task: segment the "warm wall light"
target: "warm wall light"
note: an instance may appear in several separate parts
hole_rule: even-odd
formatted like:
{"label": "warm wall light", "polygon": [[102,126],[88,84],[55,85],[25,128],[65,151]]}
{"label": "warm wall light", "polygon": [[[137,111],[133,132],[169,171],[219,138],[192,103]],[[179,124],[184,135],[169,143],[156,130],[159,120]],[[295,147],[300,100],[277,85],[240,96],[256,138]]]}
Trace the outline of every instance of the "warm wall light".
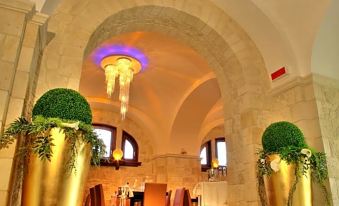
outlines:
{"label": "warm wall light", "polygon": [[218,159],[213,159],[212,162],[212,168],[218,168],[219,167],[219,163]]}
{"label": "warm wall light", "polygon": [[112,155],[115,161],[116,161],[116,165],[115,166],[117,171],[119,168],[119,162],[122,158],[123,156],[123,152],[120,148],[116,148],[113,152]]}
{"label": "warm wall light", "polygon": [[107,93],[110,97],[114,91],[115,83],[116,79],[118,78],[120,88],[119,97],[121,104],[120,112],[122,116],[122,119],[124,119],[127,111],[128,110],[129,94],[130,83],[132,82],[134,75],[141,71],[141,63],[136,59],[130,56],[120,55],[113,55],[105,57],[101,61],[101,67],[105,70]]}
{"label": "warm wall light", "polygon": [[113,156],[114,160],[120,161],[121,160],[123,156],[123,152],[120,148],[116,148],[113,152]]}

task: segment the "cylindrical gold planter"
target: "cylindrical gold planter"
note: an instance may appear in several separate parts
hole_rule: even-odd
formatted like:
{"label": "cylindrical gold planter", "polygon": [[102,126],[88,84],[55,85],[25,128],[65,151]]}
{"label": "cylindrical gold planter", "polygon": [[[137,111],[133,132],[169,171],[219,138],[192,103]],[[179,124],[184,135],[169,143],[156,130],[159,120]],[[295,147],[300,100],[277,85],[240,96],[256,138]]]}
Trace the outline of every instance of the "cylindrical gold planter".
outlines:
{"label": "cylindrical gold planter", "polygon": [[24,178],[22,196],[22,206],[80,206],[82,202],[84,187],[90,164],[90,156],[91,149],[90,145],[80,141],[77,142],[78,155],[76,159],[76,173],[68,171],[65,168],[66,161],[70,156],[67,143],[65,140],[65,135],[60,128],[54,128],[51,130],[54,146],[52,147],[53,155],[50,162],[40,160],[35,154],[31,154],[30,157],[26,173],[24,174]]}
{"label": "cylindrical gold planter", "polygon": [[[268,200],[270,206],[286,206],[288,201],[289,192],[295,180],[295,169],[296,165],[292,164],[288,165],[286,161],[281,160],[279,167],[279,171],[273,172],[271,176],[265,178],[265,187]],[[300,178],[295,191],[293,194],[293,198],[292,205],[295,206],[312,206],[312,200],[311,181],[310,170],[308,170],[306,176],[304,175]],[[274,160],[280,156],[275,154],[269,156],[269,162]]]}

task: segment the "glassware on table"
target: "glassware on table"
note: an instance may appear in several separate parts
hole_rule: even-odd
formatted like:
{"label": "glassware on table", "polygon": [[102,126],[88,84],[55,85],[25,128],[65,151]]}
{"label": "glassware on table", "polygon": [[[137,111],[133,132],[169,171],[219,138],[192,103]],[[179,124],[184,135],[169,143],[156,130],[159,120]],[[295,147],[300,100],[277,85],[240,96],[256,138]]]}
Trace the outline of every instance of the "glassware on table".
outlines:
{"label": "glassware on table", "polygon": [[117,205],[116,204],[118,196],[118,194],[116,190],[114,193],[115,194],[111,196],[111,200],[109,205],[112,206],[119,206]]}

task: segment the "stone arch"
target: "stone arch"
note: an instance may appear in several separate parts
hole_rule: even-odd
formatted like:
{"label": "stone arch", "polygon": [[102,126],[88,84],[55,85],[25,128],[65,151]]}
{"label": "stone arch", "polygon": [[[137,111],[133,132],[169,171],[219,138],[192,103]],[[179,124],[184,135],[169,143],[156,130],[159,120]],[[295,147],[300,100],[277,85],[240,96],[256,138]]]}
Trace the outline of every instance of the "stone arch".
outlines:
{"label": "stone arch", "polygon": [[[257,97],[251,93],[260,93],[268,87],[269,83],[263,60],[255,45],[242,29],[220,9],[208,1],[203,3],[204,12],[208,11],[209,17],[200,17],[200,11],[192,10],[187,4],[194,1],[186,1],[186,6],[174,4],[169,5],[163,1],[154,1],[153,5],[138,5],[133,1],[127,1],[122,5],[117,5],[116,1],[105,0],[98,2],[76,1],[77,5],[70,8],[66,0],[61,4],[58,11],[51,19],[50,31],[56,32],[56,36],[48,46],[44,52],[40,76],[39,78],[37,96],[41,95],[45,90],[56,87],[66,87],[78,89],[81,75],[82,63],[84,59],[96,46],[110,36],[121,33],[142,30],[165,33],[172,36],[190,46],[205,58],[215,73],[219,84],[223,100],[231,102],[230,107],[234,109],[234,123],[238,128],[233,135],[240,135],[240,116],[249,116],[257,114],[251,111],[252,107],[245,107],[241,108],[245,113],[241,114],[236,100],[245,101]],[[237,193],[240,188],[250,187],[255,189],[255,180],[253,163],[250,158],[243,157],[239,158],[234,156],[230,161],[230,167],[234,167],[229,170],[231,179],[229,188],[230,196],[230,205],[246,202],[257,202],[257,196],[245,197],[237,197]],[[235,153],[242,150],[245,141],[236,139],[232,142],[231,151]],[[244,121],[242,129],[250,128],[254,123]],[[247,146],[251,154],[255,152],[253,143]],[[58,22],[67,22],[65,25]],[[242,163],[241,167],[235,166]]]}
{"label": "stone arch", "polygon": [[[230,24],[228,31],[229,35],[223,38],[215,30],[195,16],[186,13],[173,8],[154,6],[140,6],[121,11],[109,17],[102,22],[91,36],[84,52],[84,57],[88,56],[91,51],[108,38],[115,35],[139,30],[164,33],[177,39],[190,46],[205,58],[216,73],[218,81],[223,81],[223,85],[227,81],[221,80],[225,75],[230,81],[231,86],[236,86],[243,85],[245,82],[250,83],[259,84],[264,83],[268,84],[268,79],[264,77],[265,73],[265,68],[261,57],[254,44],[249,38],[230,18],[225,15],[225,21]],[[231,63],[233,69],[237,64],[238,70],[234,71],[226,67]],[[230,72],[230,74],[226,74],[223,72]],[[247,75],[242,74],[247,73]]]}

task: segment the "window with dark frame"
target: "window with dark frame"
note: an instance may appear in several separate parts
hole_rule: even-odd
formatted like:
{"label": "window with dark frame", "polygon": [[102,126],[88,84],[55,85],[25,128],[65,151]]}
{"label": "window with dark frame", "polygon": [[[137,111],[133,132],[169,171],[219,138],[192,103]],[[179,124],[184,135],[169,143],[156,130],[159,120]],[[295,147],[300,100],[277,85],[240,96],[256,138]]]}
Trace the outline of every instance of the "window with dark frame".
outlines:
{"label": "window with dark frame", "polygon": [[223,166],[223,167],[227,166],[227,159],[226,146],[226,142],[224,137],[218,137],[220,138],[215,138],[215,156],[218,160],[219,164],[219,166]]}
{"label": "window with dark frame", "polygon": [[102,139],[106,147],[106,152],[104,156],[104,159],[108,159],[112,158],[112,153],[114,150],[116,146],[116,128],[112,126],[101,124],[93,124],[94,130],[98,136],[98,138]]}
{"label": "window with dark frame", "polygon": [[138,145],[136,141],[131,135],[124,131],[123,132],[122,139],[122,143],[121,147],[124,155],[123,154],[123,159],[129,161],[138,161]]}
{"label": "window with dark frame", "polygon": [[207,141],[201,146],[200,153],[201,163],[201,167],[202,171],[205,171],[211,167],[211,161],[212,157],[211,152],[211,141]]}
{"label": "window with dark frame", "polygon": [[[93,124],[94,130],[98,136],[98,138],[102,139],[103,141],[106,146],[106,152],[102,160],[101,161],[101,165],[104,166],[115,166],[117,162],[113,161],[112,162],[113,158],[112,154],[116,147],[116,137],[117,131],[116,127],[111,126],[103,124]],[[135,139],[128,133],[124,131],[123,130],[122,137],[121,148],[123,152],[123,159],[119,161],[119,165],[122,166],[131,166],[135,167],[141,165],[141,162],[138,162],[138,156],[139,148],[137,143]]]}

